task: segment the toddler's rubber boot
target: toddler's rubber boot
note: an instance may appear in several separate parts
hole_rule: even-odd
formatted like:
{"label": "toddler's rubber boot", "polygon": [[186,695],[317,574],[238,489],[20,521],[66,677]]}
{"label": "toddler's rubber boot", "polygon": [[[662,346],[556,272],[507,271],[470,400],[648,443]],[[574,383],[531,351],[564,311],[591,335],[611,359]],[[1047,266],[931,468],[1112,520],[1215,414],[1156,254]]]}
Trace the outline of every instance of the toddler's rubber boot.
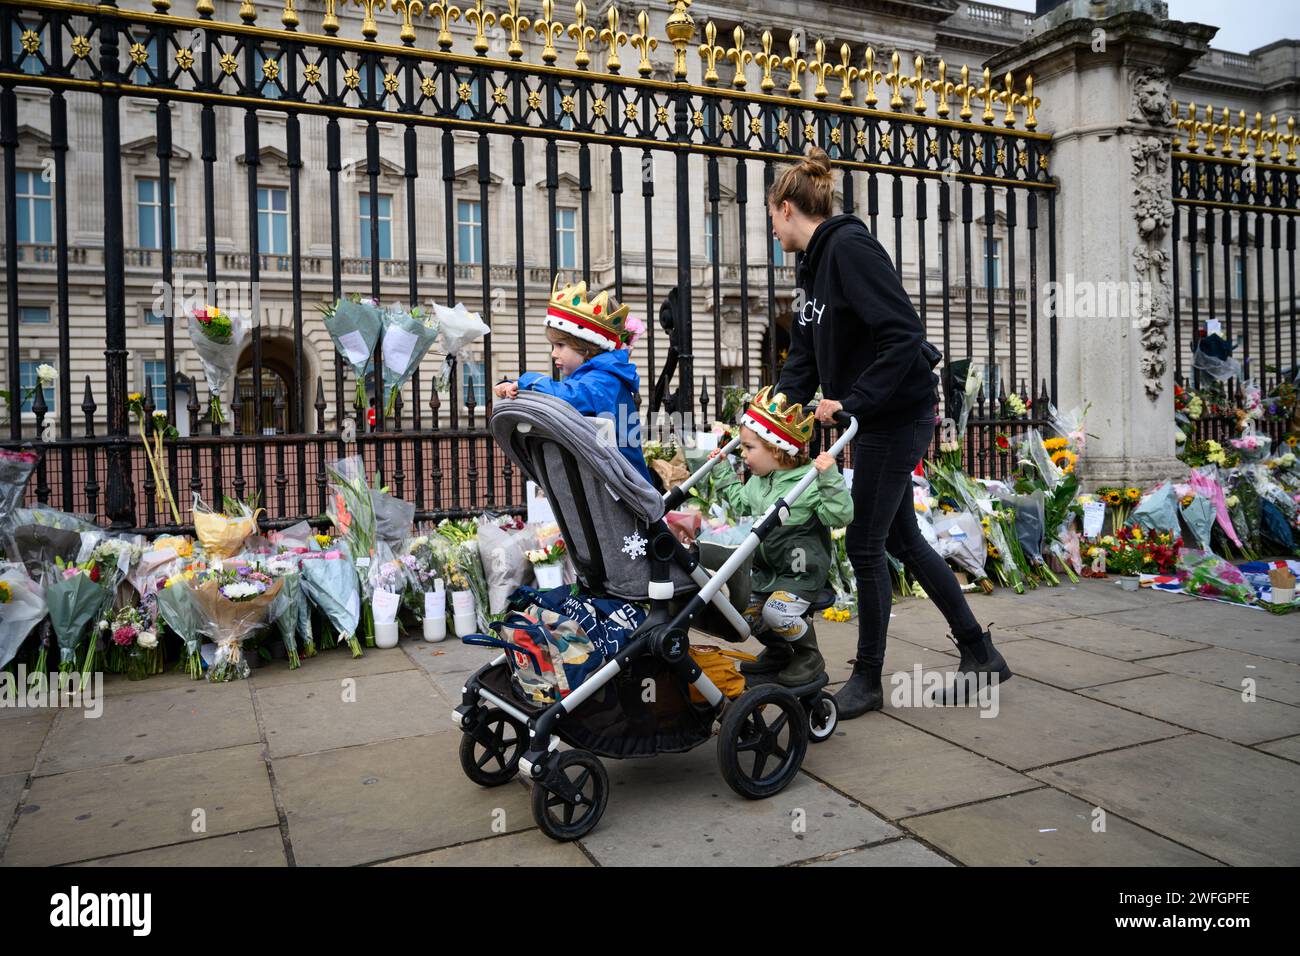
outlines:
{"label": "toddler's rubber boot", "polygon": [[794,687],[810,683],[818,678],[824,671],[825,663],[817,645],[815,631],[810,627],[803,637],[788,643],[792,653],[789,663],[776,674],[775,682],[788,687]]}
{"label": "toddler's rubber boot", "polygon": [[784,669],[793,657],[788,641],[768,635],[754,635],[765,647],[755,661],[742,661],[739,666],[740,673],[747,676],[774,675]]}

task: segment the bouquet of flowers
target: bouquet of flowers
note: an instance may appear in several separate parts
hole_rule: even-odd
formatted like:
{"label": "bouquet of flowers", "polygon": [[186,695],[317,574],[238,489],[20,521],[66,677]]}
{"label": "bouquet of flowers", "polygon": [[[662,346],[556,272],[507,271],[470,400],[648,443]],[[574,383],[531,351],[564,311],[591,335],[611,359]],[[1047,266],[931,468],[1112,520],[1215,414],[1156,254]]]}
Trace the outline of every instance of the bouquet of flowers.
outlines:
{"label": "bouquet of flowers", "polygon": [[196,574],[192,571],[185,571],[168,578],[155,597],[158,619],[165,623],[184,644],[185,652],[183,665],[191,679],[200,679],[203,670],[200,647],[204,622],[203,612],[195,598],[192,583]]}
{"label": "bouquet of flowers", "polygon": [[1215,510],[1220,530],[1240,549],[1242,544],[1233,525],[1227,503],[1227,496],[1218,478],[1218,470],[1213,464],[1197,468],[1193,468],[1189,477],[1190,489],[1210,502]]}
{"label": "bouquet of flowers", "polygon": [[200,359],[210,391],[209,407],[213,424],[219,425],[226,422],[221,399],[222,392],[235,373],[239,359],[250,333],[250,328],[242,317],[224,312],[213,306],[206,305],[190,314],[188,323],[191,340]]}
{"label": "bouquet of flowers", "polygon": [[21,564],[0,565],[0,668],[4,667],[14,658],[23,642],[32,630],[47,614],[46,603],[42,586],[30,578]]}
{"label": "bouquet of flowers", "polygon": [[1103,537],[1100,543],[1106,550],[1106,571],[1126,577],[1133,577],[1142,574],[1149,562],[1147,552],[1142,546],[1142,534],[1140,530],[1121,527],[1115,534]]}
{"label": "bouquet of flowers", "polygon": [[846,621],[858,612],[858,603],[856,575],[848,558],[846,548],[846,528],[836,528],[831,531],[833,554],[828,581],[835,594],[835,605],[826,612],[834,612],[827,620]]}
{"label": "bouquet of flowers", "polygon": [[305,622],[308,640],[304,642],[304,654],[309,657],[315,654],[314,642],[310,642],[310,613],[302,586],[300,573],[294,561],[282,558],[275,558],[261,566],[263,571],[281,584],[280,591],[275,597],[268,612],[268,619],[273,622],[280,636],[288,657],[290,669],[301,667],[297,639]]}
{"label": "bouquet of flowers", "polygon": [[1160,485],[1150,493],[1142,498],[1139,504],[1132,513],[1131,520],[1140,527],[1150,532],[1163,531],[1176,534],[1179,530],[1178,511],[1178,502],[1173,485],[1167,482]]}
{"label": "bouquet of flowers", "polygon": [[242,641],[266,621],[271,606],[282,587],[282,583],[249,566],[207,572],[201,583],[192,591],[203,618],[203,630],[218,644],[214,661],[207,674],[209,682],[221,682],[246,678],[251,670],[242,653]]}
{"label": "bouquet of flowers", "polygon": [[1189,491],[1179,499],[1181,517],[1192,535],[1196,548],[1203,550],[1210,550],[1211,534],[1215,519],[1214,505],[1202,495]]}
{"label": "bouquet of flowers", "polygon": [[1179,554],[1177,565],[1179,578],[1187,592],[1207,596],[1221,597],[1235,603],[1246,604],[1255,604],[1256,594],[1239,569],[1211,552],[1183,549]]}
{"label": "bouquet of flowers", "polygon": [[303,556],[300,566],[302,587],[309,600],[323,613],[336,632],[339,644],[346,641],[354,658],[362,656],[362,650],[356,636],[361,617],[360,585],[354,564],[338,551],[329,551]]}
{"label": "bouquet of flowers", "polygon": [[[110,595],[85,569],[74,565],[53,568],[45,584],[46,599],[52,624],[60,651],[59,672],[68,674],[76,669],[77,650],[91,623],[98,619]],[[43,672],[45,668],[45,648],[41,649],[36,671]],[[87,664],[93,659],[94,638],[86,656]]]}
{"label": "bouquet of flowers", "polygon": [[423,596],[437,591],[437,582],[441,581],[447,565],[448,547],[442,535],[419,535],[407,541],[401,559],[406,569],[411,586],[406,593],[405,599],[407,606],[413,609],[422,621],[425,613],[425,600]]}
{"label": "bouquet of flowers", "polygon": [[[163,671],[164,657],[156,631],[149,627],[144,615],[136,607],[126,606],[119,609],[111,620],[107,621],[108,645],[108,669],[115,673],[127,673],[130,679],[137,680]],[[88,673],[83,671],[83,686]]]}
{"label": "bouquet of flowers", "polygon": [[536,566],[556,565],[562,563],[567,551],[563,538],[559,538],[547,547],[529,550],[525,552],[529,562]]}
{"label": "bouquet of flowers", "polygon": [[[515,589],[527,583],[533,562],[531,553],[539,544],[535,529],[525,526],[522,520],[513,516],[499,517],[484,515],[478,519],[477,537],[484,571],[486,575],[490,605],[489,612],[493,615],[504,614],[507,609],[508,599]],[[561,563],[564,555],[558,554],[554,560]]]}
{"label": "bouquet of flowers", "polygon": [[0,449],[0,542],[3,542],[3,533],[8,527],[23,497],[25,487],[38,462],[37,453],[12,451]]}
{"label": "bouquet of flowers", "polygon": [[937,553],[970,574],[973,580],[987,593],[991,588],[985,570],[987,551],[982,527],[979,521],[969,512],[962,511],[934,516],[933,523]]}
{"label": "bouquet of flowers", "polygon": [[83,531],[100,532],[96,526],[73,515],[53,509],[40,507],[31,509],[19,508],[13,513],[5,545],[9,558],[23,563],[33,578],[39,578],[51,564],[75,562],[81,550]]}
{"label": "bouquet of flowers", "polygon": [[436,389],[441,392],[447,388],[452,374],[453,360],[466,347],[488,334],[491,330],[489,326],[483,323],[479,314],[469,312],[462,303],[457,303],[452,309],[434,303],[433,308],[438,331],[438,341],[446,356],[436,382]]}
{"label": "bouquet of flowers", "polygon": [[419,367],[422,360],[439,336],[440,329],[434,318],[418,307],[409,309],[391,308],[383,312],[382,353],[384,385],[388,396],[385,405],[385,416],[391,415],[399,391]]}
{"label": "bouquet of flowers", "polygon": [[365,375],[371,364],[375,347],[381,335],[383,320],[377,301],[354,294],[340,299],[332,305],[323,308],[324,323],[338,351],[354,370],[357,383],[355,406],[362,408],[366,407]]}
{"label": "bouquet of flowers", "polygon": [[247,539],[257,532],[257,520],[263,509],[250,507],[248,503],[227,498],[224,503],[222,512],[216,512],[206,506],[196,491],[193,498],[192,509],[196,535],[206,554],[211,557],[220,560],[232,557],[241,551]]}
{"label": "bouquet of flowers", "polygon": [[1107,504],[1112,510],[1112,531],[1117,531],[1128,524],[1131,511],[1141,501],[1141,492],[1138,487],[1128,486],[1123,488],[1115,487],[1103,487],[1097,490],[1097,496]]}
{"label": "bouquet of flowers", "polygon": [[[445,571],[445,578],[453,595],[453,605],[465,599],[455,597],[457,592],[468,593],[474,606],[473,611],[479,630],[486,631],[490,620],[488,588],[478,548],[477,535],[477,525],[471,521],[453,521],[445,518],[438,526],[438,533],[449,543],[448,560]],[[458,606],[464,611],[464,602]]]}

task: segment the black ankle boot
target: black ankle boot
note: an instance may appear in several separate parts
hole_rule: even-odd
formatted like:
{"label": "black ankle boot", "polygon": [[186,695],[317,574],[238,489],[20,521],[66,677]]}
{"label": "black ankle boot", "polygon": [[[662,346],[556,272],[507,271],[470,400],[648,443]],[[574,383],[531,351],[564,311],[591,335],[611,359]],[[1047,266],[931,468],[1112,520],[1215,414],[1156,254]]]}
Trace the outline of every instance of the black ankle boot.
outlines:
{"label": "black ankle boot", "polygon": [[871,667],[860,662],[856,662],[851,677],[834,696],[839,719],[844,720],[854,719],[870,711],[883,709],[883,692],[881,684],[882,666]]}
{"label": "black ankle boot", "polygon": [[937,691],[935,701],[943,705],[968,702],[973,699],[982,684],[993,685],[1013,678],[1013,673],[1002,656],[993,645],[990,631],[986,630],[973,640],[961,641],[953,640],[959,650],[960,658],[957,666],[958,682],[966,682],[965,690],[950,683]]}

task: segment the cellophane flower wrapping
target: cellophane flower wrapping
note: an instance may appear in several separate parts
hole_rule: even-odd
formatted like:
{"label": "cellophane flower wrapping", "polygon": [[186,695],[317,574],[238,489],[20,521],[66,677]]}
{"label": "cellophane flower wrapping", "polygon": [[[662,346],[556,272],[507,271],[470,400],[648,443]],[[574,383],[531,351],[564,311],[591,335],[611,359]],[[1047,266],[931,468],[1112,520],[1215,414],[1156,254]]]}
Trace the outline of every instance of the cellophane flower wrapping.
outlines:
{"label": "cellophane flower wrapping", "polygon": [[1200,494],[1194,494],[1190,503],[1181,506],[1181,515],[1189,530],[1198,549],[1208,551],[1211,547],[1211,534],[1215,519],[1215,509],[1210,500]]}
{"label": "cellophane flower wrapping", "polygon": [[230,333],[213,338],[198,316],[204,309],[189,313],[188,324],[191,341],[200,360],[211,395],[211,407],[217,421],[224,421],[224,415],[221,411],[220,397],[236,371],[239,359],[251,333],[250,325],[242,316],[231,313],[224,313],[230,321]]}
{"label": "cellophane flower wrapping", "polygon": [[0,668],[4,667],[14,658],[22,644],[32,630],[47,615],[47,606],[43,586],[29,576],[24,566],[17,563],[0,563]]}
{"label": "cellophane flower wrapping", "polygon": [[203,669],[200,654],[204,618],[203,612],[194,597],[191,579],[179,575],[169,579],[165,586],[156,593],[155,600],[158,616],[183,643],[185,655],[183,665],[192,679],[201,678]]}
{"label": "cellophane flower wrapping", "polygon": [[529,583],[533,575],[531,563],[526,553],[539,547],[536,530],[511,519],[503,519],[485,514],[478,519],[478,531],[479,551],[486,577],[489,602],[489,613],[494,616],[507,612],[509,596],[520,586]]}
{"label": "cellophane flower wrapping", "polygon": [[387,398],[385,406],[386,414],[392,414],[397,394],[419,367],[422,360],[439,336],[440,330],[436,318],[417,307],[410,309],[391,307],[384,311],[382,319],[383,326],[382,341],[384,387]]}
{"label": "cellophane flower wrapping", "polygon": [[209,576],[192,591],[203,618],[202,630],[218,645],[213,664],[208,671],[208,681],[223,682],[247,677],[250,670],[242,651],[242,643],[245,638],[268,620],[268,613],[283,584],[274,578],[267,584],[242,568],[235,571],[225,571]]}
{"label": "cellophane flower wrapping", "polygon": [[268,612],[268,619],[273,622],[280,636],[292,670],[300,666],[300,659],[297,639],[302,606],[305,602],[300,573],[296,566],[281,570],[279,563],[290,563],[270,561],[268,572],[280,583],[281,587]]}
{"label": "cellophane flower wrapping", "polygon": [[1177,573],[1187,592],[1228,599],[1234,603],[1253,604],[1256,598],[1255,590],[1251,587],[1240,570],[1229,562],[1210,552],[1191,549],[1182,549],[1179,554]]}
{"label": "cellophane flower wrapping", "polygon": [[192,506],[196,535],[206,554],[210,557],[222,560],[232,557],[240,552],[248,538],[257,532],[257,520],[263,509],[252,510],[242,503],[237,503],[236,514],[227,514],[211,510],[195,493]]}
{"label": "cellophane flower wrapping", "polygon": [[1178,502],[1172,482],[1164,482],[1143,498],[1130,515],[1129,523],[1136,522],[1146,531],[1168,531],[1176,536],[1180,530],[1178,518]]}
{"label": "cellophane flower wrapping", "polygon": [[387,544],[382,542],[377,545],[374,559],[369,569],[369,581],[368,594],[372,604],[372,610],[375,624],[390,624],[395,621],[403,597],[412,584],[406,565],[398,558]]}
{"label": "cellophane flower wrapping", "polygon": [[97,623],[112,594],[92,580],[88,572],[73,568],[68,569],[50,568],[45,581],[45,595],[51,621],[60,651],[59,671],[71,671],[76,669],[77,650],[92,623]]}
{"label": "cellophane flower wrapping", "polygon": [[446,357],[437,379],[436,387],[439,392],[445,390],[449,385],[453,364],[452,360],[471,344],[487,335],[492,329],[482,321],[480,315],[469,311],[462,303],[457,303],[452,309],[435,303],[433,307],[435,319],[439,327],[438,342]]}
{"label": "cellophane flower wrapping", "polygon": [[339,353],[353,369],[357,383],[356,404],[362,407],[366,406],[365,385],[365,376],[372,363],[374,349],[382,334],[383,322],[381,310],[374,300],[349,297],[343,297],[324,313],[324,323]]}
{"label": "cellophane flower wrapping", "polygon": [[33,452],[0,450],[0,543],[3,543],[5,534],[23,497],[26,485],[38,462],[38,455]]}
{"label": "cellophane flower wrapping", "polygon": [[356,637],[361,618],[360,585],[353,562],[337,550],[304,556],[301,561],[301,580],[303,589],[311,603],[324,615],[336,632],[340,643],[347,642],[355,658],[361,656],[361,649]]}
{"label": "cellophane flower wrapping", "polygon": [[444,581],[448,560],[450,545],[440,534],[419,534],[404,543],[401,559],[407,569],[411,583],[405,597],[407,607],[414,611],[418,620],[424,621],[425,601],[423,595],[437,590],[437,581]]}

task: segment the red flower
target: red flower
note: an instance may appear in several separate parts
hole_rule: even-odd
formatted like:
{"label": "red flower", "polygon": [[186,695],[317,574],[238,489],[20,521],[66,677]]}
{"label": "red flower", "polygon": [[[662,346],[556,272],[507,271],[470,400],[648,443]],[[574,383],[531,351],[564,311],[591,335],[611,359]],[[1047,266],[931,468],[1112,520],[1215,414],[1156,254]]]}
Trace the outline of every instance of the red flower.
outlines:
{"label": "red flower", "polygon": [[98,583],[100,579],[100,572],[98,566],[94,564],[89,571],[89,576],[92,582]]}
{"label": "red flower", "polygon": [[996,444],[999,450],[1006,451],[1010,448],[1008,436],[1000,434],[996,436]]}

